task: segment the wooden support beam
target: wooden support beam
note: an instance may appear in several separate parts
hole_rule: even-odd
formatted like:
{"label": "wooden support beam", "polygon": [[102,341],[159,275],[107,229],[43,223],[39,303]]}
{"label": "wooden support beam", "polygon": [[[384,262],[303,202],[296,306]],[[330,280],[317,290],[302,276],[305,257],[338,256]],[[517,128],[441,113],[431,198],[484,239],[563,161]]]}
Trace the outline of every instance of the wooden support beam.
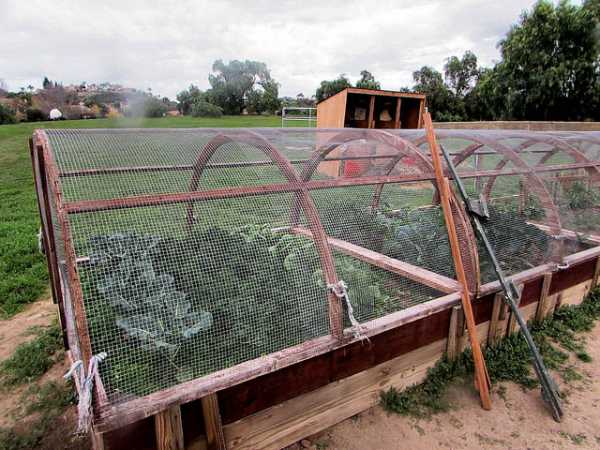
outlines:
{"label": "wooden support beam", "polygon": [[[586,241],[596,244],[600,244],[600,236],[584,233],[580,233],[570,230],[562,228],[560,235],[573,240],[578,240],[582,238]],[[551,227],[547,225],[534,221],[527,221],[527,223],[534,226],[543,231],[547,232],[551,232]]]}
{"label": "wooden support beam", "polygon": [[370,103],[368,115],[368,128],[374,128],[374,118],[375,100],[375,96],[372,95],[370,98]]}
{"label": "wooden support beam", "polygon": [[227,448],[225,441],[219,408],[217,393],[207,395],[201,399],[202,408],[203,412],[207,443],[207,450],[226,450]]}
{"label": "wooden support beam", "polygon": [[600,259],[599,257],[596,261],[595,269],[590,288],[592,291],[598,284],[599,279],[600,277]]}
{"label": "wooden support beam", "polygon": [[458,352],[458,318],[460,311],[460,306],[454,306],[451,313],[446,352],[448,360],[452,361],[456,359]]}
{"label": "wooden support beam", "polygon": [[552,279],[552,273],[548,273],[544,275],[543,280],[542,288],[539,301],[537,307],[535,319],[537,321],[541,321],[547,316],[550,311],[549,303],[554,299],[549,296],[549,292]]}
{"label": "wooden support beam", "polygon": [[[511,312],[508,324],[507,331],[507,335],[509,336],[518,331],[519,330],[518,325],[515,314]],[[520,304],[521,297],[521,293],[524,287],[523,283],[522,285],[517,285],[517,289],[519,292],[518,302],[516,306],[519,308]]]}
{"label": "wooden support beam", "polygon": [[106,448],[104,439],[104,435],[103,433],[99,433],[92,429],[90,433],[91,446],[92,450],[105,450]]}
{"label": "wooden support beam", "polygon": [[552,313],[560,308],[563,302],[563,299],[564,291],[559,292],[561,293],[556,294],[554,308],[552,309]]}
{"label": "wooden support beam", "polygon": [[180,408],[178,405],[172,406],[154,415],[156,443],[157,450],[184,450],[184,442]]}
{"label": "wooden support beam", "polygon": [[494,297],[492,311],[488,333],[488,346],[494,346],[498,343],[501,338],[501,328],[500,324],[505,320],[505,317],[502,317],[502,313],[506,314],[505,306],[507,307],[504,300],[504,295],[502,292],[498,292]]}
{"label": "wooden support beam", "polygon": [[440,200],[443,211],[456,274],[461,287],[461,299],[472,350],[475,372],[475,378],[480,396],[482,407],[487,410],[491,410],[490,382],[480,344],[471,303],[471,295],[463,263],[457,231],[452,211],[452,204],[455,200],[451,193],[448,180],[444,175],[440,154],[440,149],[437,143],[430,114],[425,111],[424,118],[427,138],[431,153]]}
{"label": "wooden support beam", "polygon": [[[380,268],[403,276],[412,280],[428,286],[445,293],[452,293],[460,290],[460,285],[454,280],[427,270],[367,249],[345,241],[330,237],[327,237],[328,244],[333,248],[351,256]],[[304,227],[291,227],[290,232],[312,238],[312,232]]]}

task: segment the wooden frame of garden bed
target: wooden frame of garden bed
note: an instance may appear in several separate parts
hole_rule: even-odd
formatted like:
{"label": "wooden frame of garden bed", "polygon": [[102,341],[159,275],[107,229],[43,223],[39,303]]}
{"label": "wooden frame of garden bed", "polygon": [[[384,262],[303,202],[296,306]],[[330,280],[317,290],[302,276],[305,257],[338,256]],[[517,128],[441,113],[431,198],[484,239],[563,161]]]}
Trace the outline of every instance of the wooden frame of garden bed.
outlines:
{"label": "wooden frame of garden bed", "polygon": [[[107,170],[87,170],[59,173],[46,133],[38,131],[31,142],[31,153],[44,239],[54,297],[59,306],[63,331],[69,321],[73,322],[78,342],[69,342],[72,354],[84,360],[91,356],[91,348],[77,267],[78,263],[70,236],[68,215],[85,212],[177,203],[191,203],[214,198],[230,198],[281,192],[295,192],[297,201],[292,217],[302,208],[309,222],[309,228],[293,227],[289,231],[311,237],[319,253],[328,284],[337,282],[331,251],[332,247],[373,265],[449,294],[439,298],[363,324],[364,332],[371,340],[369,346],[343,332],[341,306],[336,296],[329,295],[331,334],[125,403],[110,406],[99,376],[95,385],[95,423],[93,441],[95,448],[103,448],[105,441],[114,449],[121,443],[135,441],[136,432],[125,434],[127,429],[154,426],[153,441],[159,449],[189,447],[190,441],[197,441],[203,428],[209,448],[279,448],[373,405],[373,393],[387,383],[399,382],[403,387],[422,378],[424,369],[435,362],[445,350],[454,355],[463,342],[456,309],[460,302],[460,287],[456,281],[326,235],[308,192],[312,190],[349,186],[376,185],[375,202],[384,184],[434,180],[433,170],[428,173],[428,161],[421,157],[422,174],[391,176],[391,172],[401,157],[390,163],[388,175],[331,180],[310,180],[314,171],[321,161],[355,159],[360,157],[325,157],[345,140],[336,136],[336,145],[319,149],[305,164],[303,173],[299,177],[288,160],[259,136],[249,133],[244,138],[263,151],[288,179],[286,183],[258,186],[196,191],[203,169],[210,167],[209,160],[216,150],[231,139],[222,134],[206,145],[192,169],[190,192],[100,200],[64,202],[59,181],[62,176],[92,176]],[[516,281],[524,284],[522,307],[536,302],[539,288],[540,317],[552,310],[546,298],[582,283],[597,284],[600,249],[596,247],[567,257],[566,261],[573,266],[550,275],[557,266],[548,264],[513,276]],[[482,286],[474,307],[478,324],[486,323],[488,312],[495,339],[501,334],[501,304],[495,293],[499,288],[496,282]],[[495,170],[465,171],[464,178],[494,177],[500,175],[532,174],[532,168],[519,167],[508,170],[499,165]],[[536,172],[584,168],[590,173],[598,170],[598,163],[579,158],[576,163],[539,167]],[[62,229],[67,286],[61,283],[54,230],[57,225]],[[402,154],[407,155],[407,146],[392,135],[368,132],[365,136],[396,148]],[[129,167],[113,171],[145,171],[180,170],[169,167]],[[462,250],[471,259],[476,245],[472,236],[467,235]],[[69,295],[73,313],[64,308],[63,297]],[[340,395],[350,384],[353,396]],[[467,149],[471,153],[489,142],[481,140],[478,147]],[[556,231],[556,223],[544,227],[552,233]],[[195,425],[188,421],[201,414]],[[196,404],[197,413],[188,412]],[[458,217],[465,221],[464,211]]]}

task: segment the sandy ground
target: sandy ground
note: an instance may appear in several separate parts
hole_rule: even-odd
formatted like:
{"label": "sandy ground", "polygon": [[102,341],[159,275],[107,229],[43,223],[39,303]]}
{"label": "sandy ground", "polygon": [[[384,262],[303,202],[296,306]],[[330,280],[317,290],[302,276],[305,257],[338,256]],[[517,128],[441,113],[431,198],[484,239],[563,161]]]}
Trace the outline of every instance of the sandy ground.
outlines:
{"label": "sandy ground", "polygon": [[[7,359],[18,345],[34,338],[35,334],[30,331],[32,327],[49,325],[56,317],[56,307],[50,299],[44,299],[30,305],[22,312],[16,315],[9,320],[0,321],[0,361]],[[0,396],[0,427],[7,427],[13,425],[18,417],[18,411],[21,404],[21,398],[28,386],[17,386],[3,391]],[[63,364],[56,364],[51,370],[42,377],[39,383],[59,379],[64,368]]]}
{"label": "sandy ground", "polygon": [[475,391],[464,384],[450,387],[449,395],[453,407],[451,411],[422,420],[389,414],[379,407],[373,408],[309,439],[311,446],[305,440],[304,447],[335,450],[396,449],[427,450],[435,448],[454,449],[600,449],[600,323],[588,336],[588,351],[593,359],[590,364],[572,360],[573,365],[584,375],[584,380],[571,382],[567,385],[555,376],[567,396],[564,407],[565,417],[562,423],[556,423],[545,408],[538,389],[527,391],[512,383],[504,383],[494,387],[493,410],[488,412],[480,409]]}
{"label": "sandy ground", "polygon": [[57,317],[57,311],[56,307],[49,298],[35,302],[28,306],[25,310],[8,320],[0,320],[0,361],[5,359],[11,355],[17,345],[30,339],[33,338],[33,334],[28,332],[31,327],[48,325]]}
{"label": "sandy ground", "polygon": [[[556,377],[567,396],[565,403],[565,418],[560,424],[553,421],[541,400],[539,389],[527,391],[509,382],[494,387],[493,410],[487,413],[479,407],[477,395],[468,383],[453,385],[449,391],[452,408],[449,412],[436,415],[428,419],[415,419],[386,413],[378,406],[291,447],[297,448],[348,450],[409,449],[414,450],[438,448],[447,449],[600,449],[600,323],[588,336],[588,351],[593,359],[591,364],[573,360],[573,365],[584,375],[584,379],[566,384]],[[57,312],[50,300],[42,300],[32,305],[9,321],[0,321],[0,361],[9,356],[17,345],[31,338],[30,327],[50,324]],[[18,409],[20,397],[25,388],[19,388],[0,394],[0,426],[6,426],[15,422],[16,416],[10,412]],[[40,381],[59,379],[66,369],[66,363],[57,363]],[[75,418],[73,410],[66,412],[64,429],[72,429]],[[48,448],[52,448],[59,441],[53,441]]]}

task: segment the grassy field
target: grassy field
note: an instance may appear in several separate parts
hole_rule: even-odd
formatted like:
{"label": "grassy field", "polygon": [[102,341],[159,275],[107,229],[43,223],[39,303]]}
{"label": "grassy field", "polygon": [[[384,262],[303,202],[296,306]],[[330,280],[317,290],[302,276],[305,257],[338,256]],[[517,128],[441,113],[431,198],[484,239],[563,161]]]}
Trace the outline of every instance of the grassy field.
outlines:
{"label": "grassy field", "polygon": [[28,145],[28,139],[36,128],[98,128],[153,127],[275,127],[280,126],[280,118],[273,116],[231,116],[218,119],[182,117],[151,119],[112,119],[27,123],[0,126],[0,317],[5,318],[12,316],[26,304],[35,300],[47,290],[47,275],[45,259],[37,250],[37,240],[36,235],[39,225],[35,193],[33,187]]}

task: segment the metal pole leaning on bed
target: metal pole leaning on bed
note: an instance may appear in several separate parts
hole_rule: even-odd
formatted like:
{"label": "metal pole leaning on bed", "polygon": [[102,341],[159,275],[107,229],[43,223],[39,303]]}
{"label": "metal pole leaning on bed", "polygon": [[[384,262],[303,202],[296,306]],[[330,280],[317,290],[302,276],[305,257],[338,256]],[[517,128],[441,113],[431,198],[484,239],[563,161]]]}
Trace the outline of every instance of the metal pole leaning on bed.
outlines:
{"label": "metal pole leaning on bed", "polygon": [[[557,422],[561,421],[563,414],[559,391],[548,371],[524,319],[518,308],[520,294],[514,283],[506,278],[498,260],[494,249],[482,225],[481,220],[485,220],[488,216],[486,203],[482,200],[476,201],[469,198],[461,179],[447,151],[441,146],[438,150],[436,145],[436,157],[439,161],[439,149],[442,152],[461,196],[476,232],[484,246],[493,266],[503,292],[505,301],[510,308],[517,322],[531,352],[534,370],[541,384],[542,396],[549,406],[553,417]],[[427,123],[431,124],[430,117]]]}
{"label": "metal pole leaning on bed", "polygon": [[475,380],[479,391],[482,407],[487,410],[491,410],[490,384],[485,363],[478,338],[477,332],[466,275],[464,268],[450,202],[450,190],[448,180],[444,175],[438,147],[433,128],[430,114],[427,110],[423,116],[428,141],[431,152],[434,169],[441,203],[446,223],[451,250],[458,282],[460,283],[462,304],[473,355],[475,374]]}

